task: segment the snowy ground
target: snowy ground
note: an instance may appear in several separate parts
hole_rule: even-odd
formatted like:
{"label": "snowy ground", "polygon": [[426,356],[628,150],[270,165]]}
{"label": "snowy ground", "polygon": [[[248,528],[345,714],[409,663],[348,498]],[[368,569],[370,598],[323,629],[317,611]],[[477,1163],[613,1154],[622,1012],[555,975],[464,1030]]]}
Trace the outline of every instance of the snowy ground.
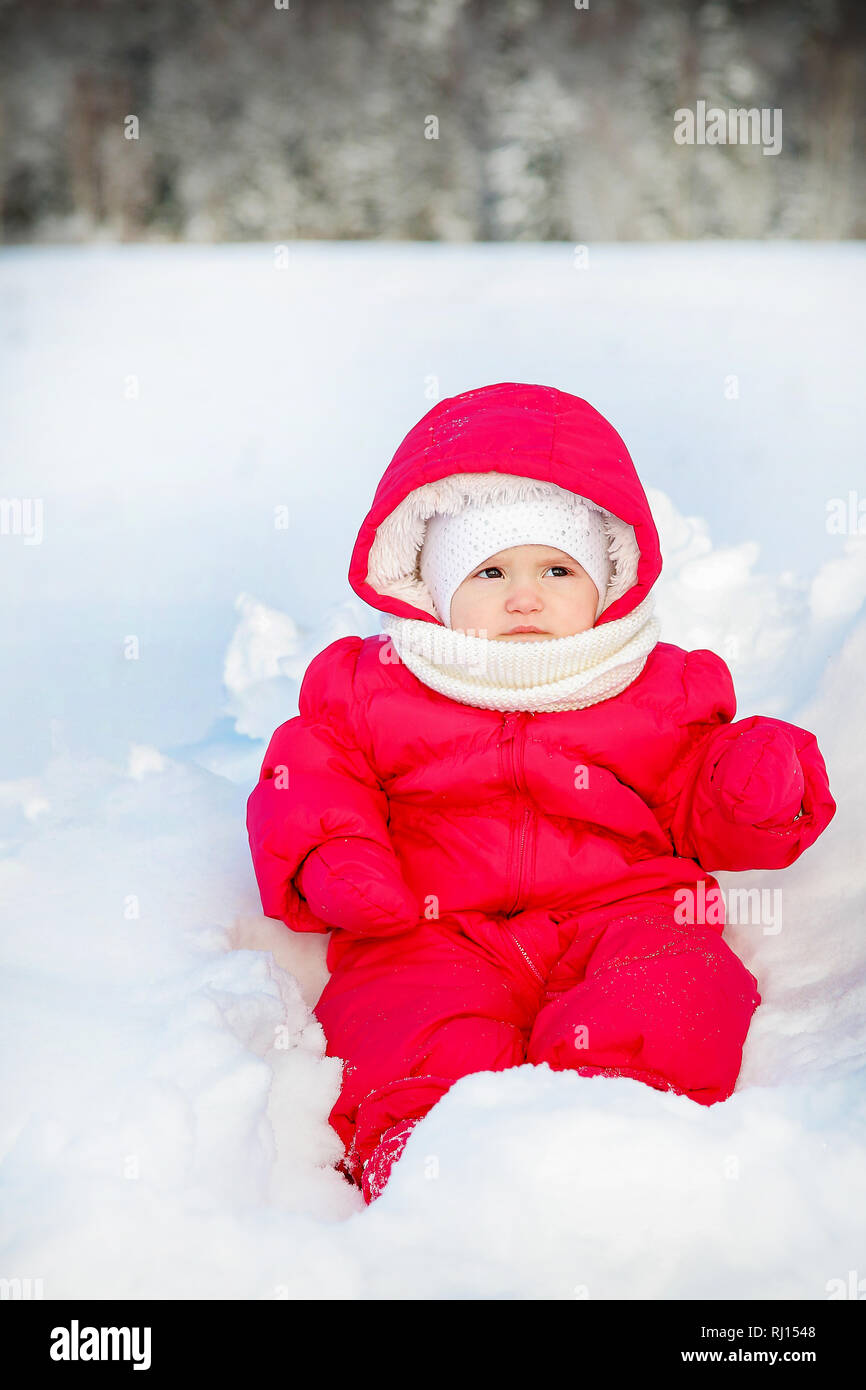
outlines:
{"label": "snowy ground", "polygon": [[[597,246],[581,270],[571,248],[349,245],[292,245],[287,270],[276,270],[271,246],[5,250],[0,257],[4,497],[42,501],[41,536],[5,522],[0,547],[6,710],[0,726],[0,897],[3,903],[3,1099],[0,1139],[1,1277],[41,1279],[45,1297],[826,1298],[866,1274],[866,1024],[864,669],[866,665],[866,536],[827,530],[828,502],[866,495],[860,454],[864,409],[858,360],[866,261],[860,246]],[[625,1079],[587,1078],[530,1066],[461,1080],[416,1130],[384,1196],[370,1210],[331,1168],[339,1149],[326,1119],[340,1080],[311,1009],[324,980],[324,938],[296,937],[262,916],[244,832],[244,806],[272,728],[295,713],[298,684],[311,657],[340,634],[377,632],[377,617],[345,583],[351,545],[382,471],[404,433],[437,397],[500,379],[547,382],[584,396],[610,417],[629,445],[660,525],[665,566],[657,591],[664,640],[716,649],[731,665],[743,714],[772,713],[816,732],[839,810],[828,832],[788,871],[720,876],[721,885],[781,889],[781,913],[726,932],[762,988],[737,1093],[710,1109]]]}

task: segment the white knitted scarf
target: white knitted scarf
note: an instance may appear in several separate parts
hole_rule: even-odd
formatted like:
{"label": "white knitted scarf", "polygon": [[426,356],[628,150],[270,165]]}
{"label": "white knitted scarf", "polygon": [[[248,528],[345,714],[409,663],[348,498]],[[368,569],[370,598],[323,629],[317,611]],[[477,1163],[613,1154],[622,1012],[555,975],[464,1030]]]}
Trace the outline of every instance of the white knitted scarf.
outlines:
{"label": "white knitted scarf", "polygon": [[584,708],[620,693],[640,674],[660,635],[660,624],[653,614],[653,594],[649,595],[628,615],[570,636],[521,642],[490,639],[424,621],[388,615],[382,624],[400,660],[426,685],[460,703],[500,711],[562,711]]}

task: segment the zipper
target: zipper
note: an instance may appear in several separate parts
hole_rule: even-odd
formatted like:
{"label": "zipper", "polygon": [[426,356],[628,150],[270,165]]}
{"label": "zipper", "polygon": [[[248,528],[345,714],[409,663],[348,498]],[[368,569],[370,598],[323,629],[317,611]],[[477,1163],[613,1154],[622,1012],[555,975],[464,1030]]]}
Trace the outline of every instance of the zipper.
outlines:
{"label": "zipper", "polygon": [[517,910],[517,906],[520,900],[523,874],[527,827],[532,814],[530,808],[524,808],[519,839],[517,881],[517,885],[514,899],[509,908],[506,915],[511,916]]}
{"label": "zipper", "polygon": [[[531,808],[524,807],[520,825],[518,849],[517,880],[515,895],[505,915],[510,917],[517,910],[521,895],[528,826],[533,814]],[[503,729],[510,726],[511,731],[509,740],[512,778],[516,790],[526,795],[527,791],[518,767],[517,742],[517,727],[525,729],[525,723],[521,725],[521,714],[505,714],[503,718]]]}
{"label": "zipper", "polygon": [[523,957],[538,980],[543,984],[545,983],[544,978],[531,959],[510,928],[506,928],[509,934]]}
{"label": "zipper", "polygon": [[[517,880],[514,898],[505,916],[510,918],[517,909],[521,896],[528,831],[533,812],[530,807],[524,807],[520,827],[518,849]],[[519,714],[506,714],[503,719],[503,729],[511,725],[510,745],[512,777],[517,791],[528,793],[519,771],[516,744],[516,725],[525,728],[525,723],[521,725]],[[545,983],[543,976],[510,927],[505,928],[535,977],[543,984]],[[524,746],[521,741],[521,753]]]}

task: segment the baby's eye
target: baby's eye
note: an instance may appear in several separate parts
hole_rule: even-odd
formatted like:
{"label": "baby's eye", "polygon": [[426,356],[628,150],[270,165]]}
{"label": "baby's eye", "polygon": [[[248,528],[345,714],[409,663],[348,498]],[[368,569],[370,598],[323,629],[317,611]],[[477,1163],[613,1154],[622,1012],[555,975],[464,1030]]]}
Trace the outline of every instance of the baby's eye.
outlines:
{"label": "baby's eye", "polygon": [[[491,572],[502,574],[501,568],[497,566],[488,566],[477,572],[476,577],[481,577]],[[574,572],[563,565],[552,565],[547,567],[549,569],[556,569],[560,570],[567,576]]]}

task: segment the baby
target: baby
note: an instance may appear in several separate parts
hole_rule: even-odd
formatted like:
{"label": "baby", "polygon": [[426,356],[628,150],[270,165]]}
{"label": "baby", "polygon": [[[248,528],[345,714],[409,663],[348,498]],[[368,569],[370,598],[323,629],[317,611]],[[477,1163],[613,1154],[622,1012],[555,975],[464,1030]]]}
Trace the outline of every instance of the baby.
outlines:
{"label": "baby", "polygon": [[342,1089],[329,1117],[346,1150],[340,1169],[369,1202],[379,1195],[414,1126],[460,1076],[531,1062],[592,1076],[622,1076],[708,1104],[727,1099],[735,1087],[751,1017],[760,1000],[756,981],[723,939],[724,903],[712,870],[778,869],[792,863],[823,832],[836,810],[814,735],[774,717],[753,716],[732,723],[737,706],[728,666],[711,650],[688,651],[660,641],[652,590],[661,570],[658,536],[642,486],[621,437],[587,402],[551,387],[503,382],[442,400],[410,431],[385,472],[354,547],[348,579],[359,596],[385,614],[383,634],[336,640],[311,662],[301,686],[298,715],[275,730],[248,805],[249,838],[264,911],[295,930],[328,932],[328,981],[315,1009],[331,1054],[344,1059]]}

